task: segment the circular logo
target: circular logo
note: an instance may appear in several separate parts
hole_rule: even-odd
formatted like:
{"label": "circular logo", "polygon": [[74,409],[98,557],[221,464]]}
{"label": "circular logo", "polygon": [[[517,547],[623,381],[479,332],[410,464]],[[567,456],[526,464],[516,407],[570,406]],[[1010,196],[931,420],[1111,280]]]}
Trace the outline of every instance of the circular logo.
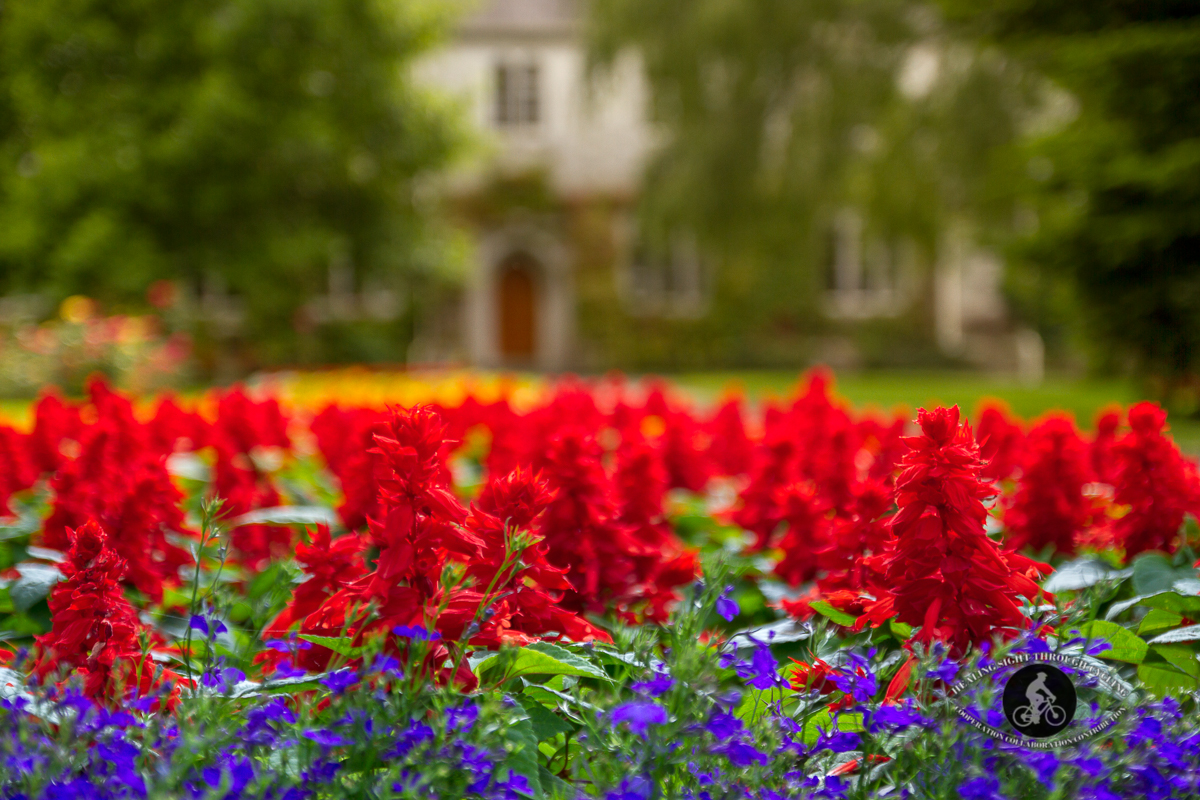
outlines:
{"label": "circular logo", "polygon": [[1077,703],[1076,690],[1071,680],[1059,668],[1041,662],[1030,664],[1020,669],[1010,677],[1006,683],[1003,696],[1004,713],[1010,724],[1023,735],[1032,738],[1043,738],[1052,736],[1066,727],[1074,719]]}

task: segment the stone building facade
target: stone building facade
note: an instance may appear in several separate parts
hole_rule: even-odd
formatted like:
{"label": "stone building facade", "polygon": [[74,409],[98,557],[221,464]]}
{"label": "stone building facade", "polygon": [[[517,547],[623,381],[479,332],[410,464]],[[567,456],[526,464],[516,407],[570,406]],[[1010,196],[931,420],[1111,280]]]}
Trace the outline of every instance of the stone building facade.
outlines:
{"label": "stone building facade", "polygon": [[[647,117],[648,91],[636,55],[631,52],[600,78],[588,76],[581,0],[487,0],[459,24],[451,41],[418,65],[420,80],[461,102],[477,136],[472,155],[443,179],[443,189],[474,241],[462,291],[438,317],[438,327],[423,331],[418,358],[463,361],[478,366],[548,370],[593,369],[614,362],[605,349],[627,327],[626,343],[638,343],[637,326],[645,319],[704,320],[714,291],[706,263],[685,239],[671,245],[667,256],[648,257],[639,245],[633,203],[657,134]],[[829,230],[821,312],[839,328],[923,309],[938,349],[947,357],[1017,370],[1036,380],[1041,370],[1040,339],[1013,330],[1001,293],[1002,263],[993,255],[973,247],[965,232],[949,230],[936,263],[924,263],[903,244],[865,241],[862,221],[851,208],[836,215]],[[808,358],[855,365],[855,348],[836,336],[809,349]],[[590,335],[593,329],[610,331],[608,337]]]}

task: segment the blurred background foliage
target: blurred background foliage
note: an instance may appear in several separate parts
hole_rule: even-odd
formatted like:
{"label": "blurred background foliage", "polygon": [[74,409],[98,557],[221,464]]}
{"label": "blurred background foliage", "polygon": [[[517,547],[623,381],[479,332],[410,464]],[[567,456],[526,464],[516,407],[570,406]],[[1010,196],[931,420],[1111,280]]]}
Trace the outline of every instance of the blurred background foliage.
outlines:
{"label": "blurred background foliage", "polygon": [[[640,49],[652,87],[654,113],[667,142],[652,166],[640,213],[663,227],[685,223],[733,263],[755,265],[757,272],[725,297],[755,296],[749,305],[768,314],[742,317],[751,330],[781,316],[809,320],[820,282],[820,231],[841,205],[865,209],[870,224],[917,242],[926,261],[936,258],[940,237],[957,228],[1001,248],[1009,258],[1006,292],[1017,315],[1040,331],[1051,352],[1082,348],[1097,371],[1134,372],[1150,380],[1150,392],[1193,414],[1200,407],[1197,380],[1200,351],[1200,175],[1200,8],[1188,2],[1082,4],[1068,0],[944,0],[937,4],[891,0],[763,0],[749,4],[723,0],[611,0],[593,5],[593,60],[603,69],[628,45]],[[895,343],[897,331],[886,326],[876,333]]]}
{"label": "blurred background foliage", "polygon": [[[1094,371],[1141,375],[1152,394],[1191,414],[1200,409],[1200,7],[1180,0],[1083,4],[1065,0],[593,0],[586,30],[593,73],[602,74],[631,49],[638,50],[650,88],[650,115],[660,141],[637,202],[642,237],[651,248],[689,230],[716,265],[712,309],[704,317],[650,322],[610,313],[616,298],[602,235],[613,209],[596,206],[574,219],[581,293],[598,300],[579,309],[580,321],[628,356],[624,368],[792,365],[825,357],[805,343],[840,326],[818,309],[829,270],[828,230],[845,208],[859,209],[872,237],[903,244],[926,285],[953,238],[981,241],[1005,253],[1007,298],[1018,320],[1038,330],[1052,355],[1085,352]],[[439,312],[464,252],[455,217],[487,221],[510,207],[556,207],[536,175],[447,210],[438,198],[438,179],[469,140],[463,110],[415,81],[409,66],[440,44],[468,3],[427,0],[4,0],[0,19],[0,295],[43,298],[6,315],[38,327],[4,333],[1,349],[83,364],[117,364],[138,348],[191,362],[198,378],[229,377],[274,364],[406,361],[422,317]],[[934,345],[930,310],[916,305],[903,315],[847,326],[868,366],[957,366]],[[61,313],[63,300],[85,294],[125,320],[156,311],[156,320],[100,326]]]}
{"label": "blurred background foliage", "polygon": [[[826,234],[843,208],[860,210],[870,238],[909,244],[925,281],[949,231],[967,236],[1013,227],[1012,144],[1027,128],[1054,123],[1056,97],[1048,83],[975,39],[956,37],[929,4],[888,0],[765,0],[748,4],[715,0],[610,0],[593,5],[593,67],[604,71],[631,45],[641,53],[652,90],[652,114],[666,140],[649,171],[639,213],[652,230],[691,229],[730,268],[717,295],[741,331],[767,348],[781,335],[822,324],[818,307],[831,257]],[[869,362],[882,350],[877,341],[913,343],[921,339],[908,330],[932,318],[927,309],[915,308],[912,317],[854,327]],[[930,349],[898,356],[911,366],[937,364],[939,356]]]}
{"label": "blurred background foliage", "polygon": [[[955,29],[994,43],[1067,89],[1078,103],[1079,115],[1061,131],[1026,143],[1036,187],[1025,196],[1042,224],[1010,249],[1025,288],[1023,308],[1044,324],[1061,323],[1064,296],[1073,296],[1098,367],[1133,367],[1156,382],[1155,392],[1191,414],[1200,409],[1200,148],[1200,6],[1181,0],[1148,3],[1126,0],[1096,4],[1054,0],[942,0]],[[1069,292],[1051,288],[1065,283]]]}
{"label": "blurred background foliage", "polygon": [[247,366],[321,356],[324,343],[338,356],[364,358],[343,335],[328,344],[306,336],[312,327],[297,313],[304,299],[325,290],[331,263],[353,264],[364,283],[398,294],[405,292],[404,276],[419,275],[439,258],[438,231],[417,208],[419,177],[445,164],[460,133],[445,102],[413,86],[402,67],[433,44],[450,19],[451,4],[384,0],[240,0],[218,4],[185,0],[5,0],[0,15],[0,292],[41,291],[56,299],[87,293],[111,309],[146,308],[146,287],[164,277],[176,281],[196,310],[198,346],[220,347]]}

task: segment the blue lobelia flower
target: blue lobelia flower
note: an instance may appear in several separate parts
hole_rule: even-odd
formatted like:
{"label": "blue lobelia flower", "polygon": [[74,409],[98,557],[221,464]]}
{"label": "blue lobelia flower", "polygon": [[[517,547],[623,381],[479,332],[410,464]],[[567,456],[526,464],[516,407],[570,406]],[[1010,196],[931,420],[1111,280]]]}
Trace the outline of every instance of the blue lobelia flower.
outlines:
{"label": "blue lobelia flower", "polygon": [[315,730],[307,730],[302,733],[303,736],[315,742],[323,747],[332,747],[346,745],[350,741],[326,729],[317,729]]}
{"label": "blue lobelia flower", "polygon": [[738,739],[713,747],[713,752],[725,755],[733,766],[740,768],[745,768],[755,764],[765,765],[768,760],[767,756],[751,745],[743,740]]}
{"label": "blue lobelia flower", "polygon": [[987,775],[973,778],[965,782],[958,787],[959,797],[963,800],[1005,800],[1004,796],[999,792],[999,780],[993,775]]}
{"label": "blue lobelia flower", "polygon": [[703,727],[720,742],[726,741],[742,733],[744,725],[741,721],[731,714],[726,713],[718,709],[714,709],[707,723]]}
{"label": "blue lobelia flower", "polygon": [[650,681],[636,682],[631,684],[630,688],[637,693],[658,697],[670,690],[675,684],[675,680],[666,672],[656,672],[654,677]]}
{"label": "blue lobelia flower", "polygon": [[195,615],[191,617],[189,628],[203,633],[206,638],[220,634],[228,631],[227,625],[215,618],[211,620],[201,615]]}
{"label": "blue lobelia flower", "polygon": [[727,585],[722,593],[718,598],[716,602],[716,613],[727,621],[733,621],[740,612],[739,605],[733,600],[729,596],[734,589],[733,585]]}
{"label": "blue lobelia flower", "polygon": [[611,716],[613,726],[623,723],[628,724],[630,730],[644,737],[650,724],[660,725],[667,723],[667,714],[665,709],[657,703],[645,701],[635,701],[619,705],[613,709]]}
{"label": "blue lobelia flower", "polygon": [[392,632],[399,637],[406,638],[416,641],[435,641],[441,639],[441,634],[436,631],[429,631],[421,626],[411,626],[402,625],[394,627]]}
{"label": "blue lobelia flower", "polygon": [[330,673],[321,679],[320,683],[326,686],[336,695],[342,695],[351,687],[357,683],[359,679],[355,671],[350,669],[343,669]]}

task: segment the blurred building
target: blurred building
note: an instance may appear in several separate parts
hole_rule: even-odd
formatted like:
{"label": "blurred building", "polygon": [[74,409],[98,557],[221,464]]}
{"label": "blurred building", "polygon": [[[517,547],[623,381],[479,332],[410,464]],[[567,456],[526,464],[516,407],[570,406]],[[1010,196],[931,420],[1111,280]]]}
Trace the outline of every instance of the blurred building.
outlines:
{"label": "blurred building", "polygon": [[[418,66],[422,79],[462,102],[479,135],[479,150],[445,180],[447,191],[475,239],[464,291],[421,330],[412,355],[418,360],[464,359],[475,365],[546,369],[593,368],[624,361],[605,351],[623,320],[702,320],[711,303],[712,281],[708,266],[685,236],[652,254],[640,242],[632,209],[646,159],[654,145],[655,131],[646,114],[648,93],[636,55],[631,53],[601,78],[588,76],[581,0],[488,0],[460,24],[452,41]],[[922,309],[942,353],[962,360],[1022,371],[1035,379],[1041,371],[1040,340],[1013,331],[1000,291],[1002,265],[996,257],[972,247],[966,234],[949,230],[937,264],[923,264],[904,242],[866,241],[863,222],[853,209],[845,209],[829,225],[822,308],[837,330]],[[851,338],[835,333],[813,341],[809,357],[851,367],[858,358]]]}

